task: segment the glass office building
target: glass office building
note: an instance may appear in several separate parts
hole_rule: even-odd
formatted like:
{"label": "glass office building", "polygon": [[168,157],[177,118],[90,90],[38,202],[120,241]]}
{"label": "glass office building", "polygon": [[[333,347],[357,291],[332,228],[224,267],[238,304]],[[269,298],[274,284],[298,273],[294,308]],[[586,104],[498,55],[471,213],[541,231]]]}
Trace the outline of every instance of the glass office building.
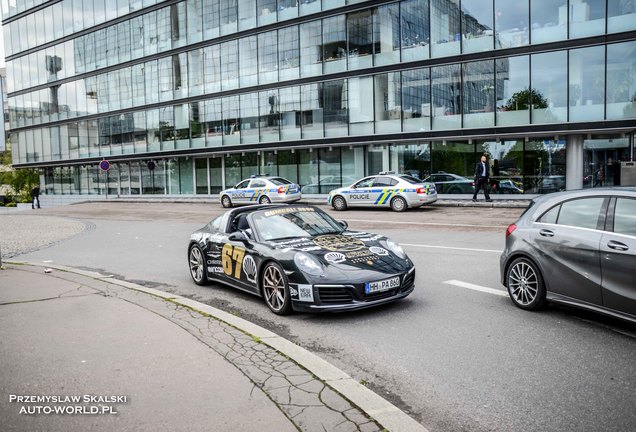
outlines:
{"label": "glass office building", "polygon": [[[461,192],[481,154],[488,154],[501,192],[538,194],[561,189],[626,183],[628,164],[633,160],[636,125],[636,0],[163,0],[1,0],[6,59],[10,129],[14,167],[39,168],[46,194],[211,195],[254,173],[278,174],[304,186],[307,193],[327,193],[330,189],[382,170],[395,170],[438,181],[442,193]],[[112,165],[106,174],[100,170],[99,162],[105,159]]]}

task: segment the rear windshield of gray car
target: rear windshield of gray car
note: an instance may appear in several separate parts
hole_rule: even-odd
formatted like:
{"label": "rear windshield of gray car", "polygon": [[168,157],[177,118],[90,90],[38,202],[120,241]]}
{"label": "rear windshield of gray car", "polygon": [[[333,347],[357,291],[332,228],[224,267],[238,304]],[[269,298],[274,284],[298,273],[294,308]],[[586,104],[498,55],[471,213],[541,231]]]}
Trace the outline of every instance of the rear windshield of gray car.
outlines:
{"label": "rear windshield of gray car", "polygon": [[291,182],[286,179],[282,178],[271,178],[270,180],[273,184],[278,186],[291,184]]}
{"label": "rear windshield of gray car", "polygon": [[401,179],[406,181],[412,184],[420,184],[424,181],[418,179],[414,177],[403,175],[405,176],[400,176]]}

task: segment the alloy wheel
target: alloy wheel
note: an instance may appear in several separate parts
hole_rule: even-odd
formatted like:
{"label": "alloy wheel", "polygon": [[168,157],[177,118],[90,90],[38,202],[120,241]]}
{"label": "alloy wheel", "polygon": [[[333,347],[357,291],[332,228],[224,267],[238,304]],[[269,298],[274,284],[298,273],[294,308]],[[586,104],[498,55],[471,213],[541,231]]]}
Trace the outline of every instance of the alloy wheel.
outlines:
{"label": "alloy wheel", "polygon": [[202,284],[205,282],[204,267],[204,260],[203,255],[199,247],[193,246],[190,250],[189,258],[189,262],[191,275],[194,281],[198,284]]}
{"label": "alloy wheel", "polygon": [[286,296],[287,294],[285,281],[281,272],[277,266],[272,264],[268,265],[263,274],[263,293],[268,306],[276,313],[282,311],[286,303]]}
{"label": "alloy wheel", "polygon": [[508,279],[508,285],[510,294],[517,303],[524,306],[527,306],[534,302],[537,297],[540,282],[536,272],[532,266],[525,261],[519,261],[510,268]]}

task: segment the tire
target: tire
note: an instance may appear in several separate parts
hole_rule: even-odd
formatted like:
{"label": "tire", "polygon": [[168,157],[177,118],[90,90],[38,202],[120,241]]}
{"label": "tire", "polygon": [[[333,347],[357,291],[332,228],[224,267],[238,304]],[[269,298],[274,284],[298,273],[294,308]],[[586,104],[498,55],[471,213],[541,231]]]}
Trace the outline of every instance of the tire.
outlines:
{"label": "tire", "polygon": [[224,208],[228,208],[232,207],[232,203],[231,198],[227,195],[223,195],[223,196],[221,199],[221,203]]}
{"label": "tire", "polygon": [[262,272],[261,282],[263,298],[272,312],[278,315],[289,315],[292,311],[292,305],[287,277],[281,266],[275,262],[268,262],[265,266]]}
{"label": "tire", "polygon": [[190,247],[188,255],[189,267],[191,276],[194,282],[198,285],[207,285],[209,282],[206,271],[205,255],[201,249],[198,245],[195,244]]}
{"label": "tire", "polygon": [[407,210],[408,209],[408,205],[405,199],[403,198],[398,196],[398,197],[393,198],[390,205],[392,210],[398,212],[403,212]]}
{"label": "tire", "polygon": [[332,207],[337,211],[342,211],[347,209],[347,205],[346,201],[342,196],[338,195],[333,198],[332,203]]}
{"label": "tire", "polygon": [[268,196],[264,195],[259,199],[259,203],[262,204],[269,204],[271,203],[271,199]]}
{"label": "tire", "polygon": [[511,299],[516,306],[525,310],[537,310],[545,306],[546,302],[546,290],[543,278],[537,266],[533,262],[526,258],[517,258],[510,264],[506,273],[506,286]]}

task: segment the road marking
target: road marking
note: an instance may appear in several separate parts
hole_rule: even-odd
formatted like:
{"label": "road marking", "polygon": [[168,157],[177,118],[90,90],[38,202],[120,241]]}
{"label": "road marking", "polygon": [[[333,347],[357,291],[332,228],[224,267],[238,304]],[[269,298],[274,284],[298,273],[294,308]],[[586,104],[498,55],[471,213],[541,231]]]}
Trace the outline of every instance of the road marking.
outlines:
{"label": "road marking", "polygon": [[505,229],[509,226],[505,225],[486,225],[464,224],[439,223],[429,222],[419,222],[397,221],[373,220],[369,220],[347,219],[347,221],[354,222],[363,222],[376,223],[395,224],[418,225],[441,226],[466,227],[479,228],[490,228]]}
{"label": "road marking", "polygon": [[503,252],[500,250],[481,249],[475,248],[468,248],[454,247],[444,246],[432,245],[416,244],[412,244],[400,243],[401,246],[414,247],[432,248],[443,249],[457,250],[468,251],[482,252],[499,253]]}
{"label": "road marking", "polygon": [[473,284],[461,281],[455,280],[449,280],[443,282],[443,283],[457,286],[473,290],[487,293],[501,296],[508,297],[508,293],[504,291],[500,290]]}

